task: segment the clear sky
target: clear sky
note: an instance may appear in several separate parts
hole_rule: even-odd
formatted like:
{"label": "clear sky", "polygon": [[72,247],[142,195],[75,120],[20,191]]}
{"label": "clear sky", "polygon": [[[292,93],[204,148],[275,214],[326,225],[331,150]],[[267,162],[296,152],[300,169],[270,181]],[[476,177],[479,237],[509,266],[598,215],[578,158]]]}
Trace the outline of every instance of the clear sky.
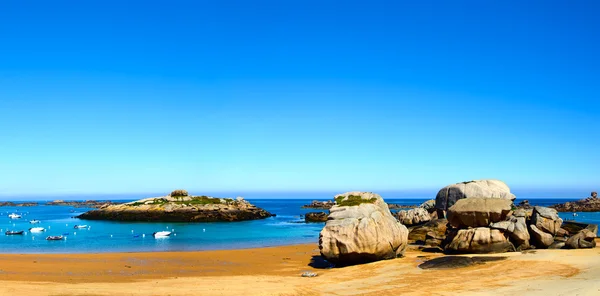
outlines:
{"label": "clear sky", "polygon": [[398,190],[402,191],[438,189],[448,184],[471,179],[498,178],[515,188],[539,190],[572,189],[587,192],[600,189],[600,1],[221,1],[59,1],[9,0],[0,2],[0,195],[26,194],[167,192],[177,187],[202,192]]}

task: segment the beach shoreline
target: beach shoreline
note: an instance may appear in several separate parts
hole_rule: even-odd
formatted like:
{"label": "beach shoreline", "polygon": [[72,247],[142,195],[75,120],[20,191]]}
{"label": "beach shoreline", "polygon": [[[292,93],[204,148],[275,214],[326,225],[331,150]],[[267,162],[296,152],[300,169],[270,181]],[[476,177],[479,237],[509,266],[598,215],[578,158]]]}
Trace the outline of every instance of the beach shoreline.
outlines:
{"label": "beach shoreline", "polygon": [[[320,258],[317,244],[298,245],[229,250],[169,252],[61,254],[0,254],[0,295],[89,295],[341,295],[449,295],[459,291],[463,294],[483,295],[492,294],[506,295],[525,291],[529,294],[550,295],[569,294],[590,295],[600,293],[600,284],[595,279],[600,277],[600,248],[572,250],[539,250],[498,254],[492,256],[508,257],[504,260],[450,270],[423,270],[416,267],[426,260],[442,256],[442,254],[422,252],[413,247],[401,258],[342,268],[324,268],[310,263]],[[307,271],[319,274],[314,278],[302,278],[301,274]]]}

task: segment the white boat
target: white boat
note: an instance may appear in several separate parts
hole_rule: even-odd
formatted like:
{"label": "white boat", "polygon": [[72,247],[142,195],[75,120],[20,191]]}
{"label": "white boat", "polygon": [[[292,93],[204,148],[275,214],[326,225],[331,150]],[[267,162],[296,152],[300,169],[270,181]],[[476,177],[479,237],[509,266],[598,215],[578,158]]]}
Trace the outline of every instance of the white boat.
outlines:
{"label": "white boat", "polygon": [[37,233],[44,232],[46,229],[42,227],[34,227],[29,229],[29,232],[33,233]]}
{"label": "white boat", "polygon": [[62,235],[60,236],[49,236],[45,239],[48,240],[62,240],[65,238]]}
{"label": "white boat", "polygon": [[7,216],[11,219],[18,219],[22,217],[23,216],[13,213]]}
{"label": "white boat", "polygon": [[89,227],[86,225],[76,225],[75,224],[74,229],[84,229]]}
{"label": "white boat", "polygon": [[33,219],[35,220],[30,220],[29,223],[32,224],[38,224],[42,222],[39,220],[37,220]]}
{"label": "white boat", "polygon": [[154,232],[153,235],[155,238],[164,237],[168,237],[173,233],[169,231],[160,231],[158,232]]}

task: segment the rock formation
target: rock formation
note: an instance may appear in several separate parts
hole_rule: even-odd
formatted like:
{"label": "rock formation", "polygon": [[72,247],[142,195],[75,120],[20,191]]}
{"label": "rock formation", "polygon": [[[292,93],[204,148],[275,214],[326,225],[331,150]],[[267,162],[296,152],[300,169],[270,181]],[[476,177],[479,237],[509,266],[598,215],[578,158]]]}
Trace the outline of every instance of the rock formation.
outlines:
{"label": "rock formation", "polygon": [[517,204],[517,208],[519,208],[523,209],[528,210],[533,208],[530,204],[528,200],[524,200],[522,201]]}
{"label": "rock formation", "polygon": [[306,214],[305,215],[305,222],[326,222],[327,220],[328,214],[324,212],[310,212]]}
{"label": "rock formation", "polygon": [[[445,238],[445,234],[447,229],[447,219],[435,219],[437,220],[432,220],[421,225],[416,226],[409,228],[409,233],[408,237],[409,241],[418,242],[426,242],[428,234],[430,236],[428,237],[442,240]],[[438,243],[433,245],[439,245]]]}
{"label": "rock formation", "polygon": [[508,199],[488,198],[465,198],[457,201],[448,211],[448,220],[451,225],[457,228],[476,227],[487,227],[492,223],[504,221],[511,210],[512,201]]}
{"label": "rock formation", "polygon": [[149,198],[118,205],[111,205],[105,206],[100,209],[89,211],[77,217],[81,219],[98,220],[135,221],[158,222],[203,222],[236,221],[261,219],[273,216],[274,215],[251,204],[242,198],[231,199],[227,198],[217,198],[205,196],[169,196]]}
{"label": "rock formation", "polygon": [[487,227],[476,227],[478,228],[461,229],[451,234],[448,238],[450,242],[446,247],[446,252],[451,253],[499,253],[503,252],[514,251],[515,249],[513,245],[499,229],[491,229]]}
{"label": "rock formation", "polygon": [[530,237],[526,221],[527,215],[524,210],[516,210],[507,220],[490,224],[490,228],[494,229],[498,229],[504,231],[509,234],[509,239],[513,244],[518,251],[528,249],[530,246]]}
{"label": "rock formation", "polygon": [[427,222],[431,220],[429,213],[423,208],[415,208],[413,209],[400,211],[396,214],[399,221],[403,224],[409,226],[421,224]]}
{"label": "rock formation", "polygon": [[[331,209],[335,204],[335,201],[322,201],[314,200],[309,204],[303,205],[302,208],[318,209],[327,210]],[[398,209],[410,209],[418,207],[415,205],[408,205],[392,204],[388,204],[388,208],[391,209],[397,210]]]}
{"label": "rock formation", "polygon": [[321,209],[325,209],[327,210],[331,208],[336,203],[333,201],[323,201],[313,200],[311,203],[306,205],[302,206],[302,208]]}
{"label": "rock formation", "polygon": [[444,187],[437,193],[435,207],[438,211],[439,218],[443,218],[443,212],[454,205],[458,200],[466,198],[493,198],[506,199],[512,201],[516,198],[514,194],[511,193],[509,187],[503,182],[496,180],[478,180],[476,181],[462,182]]}
{"label": "rock formation", "polygon": [[436,201],[435,199],[431,199],[431,200],[426,201],[422,203],[419,207],[420,208],[422,208],[426,210],[430,213],[435,212],[435,205]]}
{"label": "rock formation", "polygon": [[410,205],[392,204],[388,204],[388,208],[391,210],[408,209],[413,209],[419,207],[416,205]]}
{"label": "rock formation", "polygon": [[600,212],[600,200],[597,196],[597,192],[592,192],[590,197],[573,202],[567,202],[563,204],[557,204],[550,207],[555,209],[559,212]]}
{"label": "rock formation", "polygon": [[535,225],[539,229],[548,233],[555,236],[559,230],[563,222],[563,221],[558,215],[557,211],[554,209],[538,206],[534,206],[533,213],[531,219],[531,224]]}
{"label": "rock formation", "polygon": [[332,207],[326,224],[320,234],[319,245],[322,256],[331,262],[341,265],[348,265],[395,258],[402,255],[407,245],[408,229],[393,217],[387,205],[381,197],[377,194],[365,192],[349,192],[335,196],[336,205]]}
{"label": "rock formation", "polygon": [[532,215],[529,227],[532,240],[532,244],[539,248],[547,248],[554,243],[554,238],[558,233],[563,221],[557,214],[556,210],[545,207],[535,206]]}
{"label": "rock formation", "polygon": [[595,243],[596,234],[591,231],[587,229],[583,229],[575,235],[569,238],[565,243],[565,247],[573,249],[584,248],[592,248],[596,247],[596,241]]}

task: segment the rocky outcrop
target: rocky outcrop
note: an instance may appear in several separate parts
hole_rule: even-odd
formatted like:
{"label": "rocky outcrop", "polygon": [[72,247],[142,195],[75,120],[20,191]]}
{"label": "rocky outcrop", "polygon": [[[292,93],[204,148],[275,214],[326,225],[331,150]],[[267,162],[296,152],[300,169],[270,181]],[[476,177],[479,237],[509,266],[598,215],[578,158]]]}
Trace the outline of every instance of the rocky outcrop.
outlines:
{"label": "rocky outcrop", "polygon": [[302,206],[302,208],[319,209],[329,209],[335,205],[335,202],[333,201],[323,201],[313,200],[311,203],[306,205]]}
{"label": "rocky outcrop", "polygon": [[508,199],[488,198],[466,198],[457,201],[448,211],[448,220],[451,225],[457,228],[476,227],[487,227],[492,223],[504,221],[511,210],[512,201]]}
{"label": "rocky outcrop", "polygon": [[387,205],[381,197],[377,194],[365,192],[351,192],[335,196],[336,205],[332,207],[326,224],[320,234],[319,243],[319,248],[323,257],[329,261],[341,265],[348,265],[395,258],[402,255],[407,245],[408,229],[393,217]]}
{"label": "rocky outcrop", "polygon": [[537,228],[554,236],[556,235],[562,225],[563,221],[558,215],[557,210],[545,207],[535,206],[533,212],[531,219],[531,224],[536,226]]}
{"label": "rocky outcrop", "polygon": [[598,232],[598,225],[594,224],[588,224],[571,221],[564,221],[561,227],[561,229],[562,229],[568,233],[566,234],[572,233],[570,234],[575,234],[579,232],[584,229],[587,229],[593,233],[597,234]]}
{"label": "rocky outcrop", "polygon": [[29,207],[38,206],[38,203],[36,202],[25,202],[23,203],[19,203],[15,205],[18,207]]}
{"label": "rocky outcrop", "polygon": [[240,197],[233,199],[217,198],[205,196],[170,196],[144,199],[128,203],[117,205],[111,205],[105,206],[100,209],[89,211],[77,217],[81,219],[99,220],[134,221],[157,222],[211,222],[252,220],[261,219],[273,216],[274,215],[251,204],[247,201]]}
{"label": "rocky outcrop", "polygon": [[478,228],[461,229],[449,235],[448,239],[450,242],[445,249],[447,253],[499,253],[503,252],[514,251],[515,249],[513,245],[501,231],[497,229],[491,229],[487,227],[476,227]]}
{"label": "rocky outcrop", "polygon": [[444,211],[453,206],[458,200],[466,198],[493,198],[506,199],[512,201],[516,198],[514,194],[511,193],[509,187],[501,181],[495,180],[479,180],[475,181],[463,182],[447,186],[441,189],[437,194],[435,208]]}
{"label": "rocky outcrop", "polygon": [[305,215],[305,222],[326,222],[327,220],[328,214],[324,212],[310,212]]}
{"label": "rocky outcrop", "polygon": [[6,202],[0,202],[0,207],[27,207],[36,206],[39,204],[36,202],[26,202],[22,203]]}
{"label": "rocky outcrop", "polygon": [[400,211],[396,214],[398,220],[404,225],[409,226],[421,224],[427,222],[431,220],[429,213],[425,209],[421,208],[416,208],[408,210]]}
{"label": "rocky outcrop", "polygon": [[421,225],[409,228],[409,233],[408,237],[409,241],[420,242],[425,242],[427,238],[427,234],[430,234],[430,237],[435,238],[441,238],[441,239],[445,238],[445,234],[447,229],[447,219],[435,219],[437,220],[432,220]]}
{"label": "rocky outcrop", "polygon": [[509,239],[513,244],[518,251],[525,250],[530,247],[530,236],[529,232],[527,228],[526,217],[526,212],[523,210],[517,210],[505,221],[493,223],[489,227],[493,229],[498,229],[503,231],[509,235]]}
{"label": "rocky outcrop", "polygon": [[555,209],[559,212],[600,212],[600,199],[592,191],[592,197],[588,197],[588,198],[572,202],[567,202],[563,204],[557,204],[550,207]]}
{"label": "rocky outcrop", "polygon": [[426,210],[430,213],[435,212],[435,206],[436,200],[434,199],[432,199],[425,202],[423,202],[420,206],[419,204],[419,208],[422,208]]}
{"label": "rocky outcrop", "polygon": [[418,208],[417,207],[416,205],[410,205],[392,204],[388,204],[388,208],[391,210],[408,209]]}
{"label": "rocky outcrop", "polygon": [[576,249],[583,248],[592,248],[596,247],[596,241],[595,243],[596,234],[591,231],[587,229],[583,229],[578,233],[567,240],[565,244],[566,248]]}
{"label": "rocky outcrop", "polygon": [[563,220],[558,215],[557,211],[553,209],[545,207],[535,206],[533,210],[529,227],[529,230],[531,238],[531,243],[538,248],[549,248],[554,243],[556,235],[564,236],[568,234],[566,231],[562,234],[561,227]]}
{"label": "rocky outcrop", "polygon": [[533,206],[531,206],[528,200],[524,200],[520,202],[515,206],[518,208],[527,210],[532,209],[533,209]]}
{"label": "rocky outcrop", "polygon": [[90,208],[101,208],[106,206],[113,205],[121,204],[121,203],[110,201],[99,201],[95,200],[77,201],[54,200],[54,201],[46,203],[45,205],[50,206],[71,206],[81,208],[81,207]]}
{"label": "rocky outcrop", "polygon": [[536,225],[533,224],[529,225],[531,239],[531,243],[537,247],[538,248],[547,248],[554,243],[554,237],[550,234],[539,229]]}
{"label": "rocky outcrop", "polygon": [[[335,201],[321,201],[315,200],[308,204],[301,207],[304,208],[317,209],[328,210],[335,205]],[[392,204],[388,204],[388,208],[391,209],[397,210],[398,209],[410,209],[418,207],[415,205],[408,205]]]}

